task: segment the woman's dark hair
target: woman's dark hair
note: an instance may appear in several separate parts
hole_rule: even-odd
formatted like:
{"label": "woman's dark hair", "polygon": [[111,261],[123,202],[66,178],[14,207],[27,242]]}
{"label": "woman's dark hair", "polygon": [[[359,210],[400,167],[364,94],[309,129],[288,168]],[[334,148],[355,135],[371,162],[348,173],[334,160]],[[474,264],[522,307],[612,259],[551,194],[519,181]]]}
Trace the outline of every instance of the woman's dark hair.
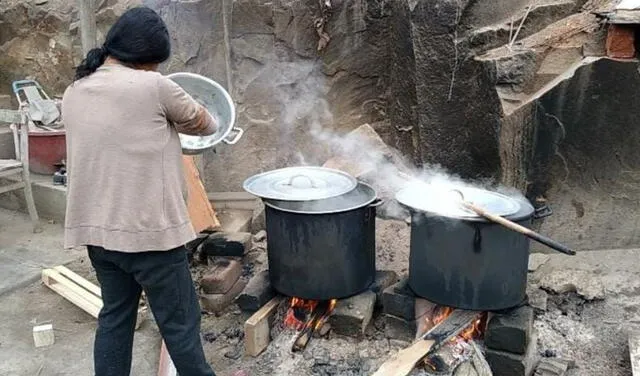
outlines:
{"label": "woman's dark hair", "polygon": [[90,50],[86,57],[76,69],[75,80],[85,77],[95,72],[104,62],[109,55],[126,64],[147,64],[162,63],[169,58],[171,51],[170,37],[166,25],[159,15],[151,9],[146,7],[136,7],[125,12],[110,29],[102,47]]}

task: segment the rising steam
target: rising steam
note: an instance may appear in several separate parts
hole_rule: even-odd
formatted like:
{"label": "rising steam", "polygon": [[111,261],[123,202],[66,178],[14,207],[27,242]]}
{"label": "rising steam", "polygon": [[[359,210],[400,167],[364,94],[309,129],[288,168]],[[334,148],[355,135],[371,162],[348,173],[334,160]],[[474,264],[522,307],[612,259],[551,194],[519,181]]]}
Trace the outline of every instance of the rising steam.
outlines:
{"label": "rising steam", "polygon": [[[406,219],[409,213],[392,200],[400,190],[406,189],[418,199],[433,194],[444,212],[458,207],[458,202],[446,193],[453,189],[478,188],[496,191],[516,199],[524,199],[521,193],[513,189],[493,185],[489,182],[467,182],[437,166],[429,165],[418,168],[405,160],[398,151],[383,143],[374,131],[348,134],[335,130],[334,118],[327,96],[328,91],[327,78],[320,70],[317,64],[306,62],[304,63],[288,63],[265,68],[269,73],[269,85],[273,85],[274,97],[280,105],[279,122],[274,123],[280,127],[282,138],[287,140],[289,147],[295,148],[296,161],[297,165],[311,165],[316,161],[327,160],[326,156],[317,155],[318,146],[331,151],[330,155],[339,160],[348,162],[344,169],[371,184],[388,203],[384,207],[385,216],[400,219]],[[290,135],[300,128],[310,135],[316,147],[310,149],[294,143]],[[355,128],[362,124],[354,124]]]}

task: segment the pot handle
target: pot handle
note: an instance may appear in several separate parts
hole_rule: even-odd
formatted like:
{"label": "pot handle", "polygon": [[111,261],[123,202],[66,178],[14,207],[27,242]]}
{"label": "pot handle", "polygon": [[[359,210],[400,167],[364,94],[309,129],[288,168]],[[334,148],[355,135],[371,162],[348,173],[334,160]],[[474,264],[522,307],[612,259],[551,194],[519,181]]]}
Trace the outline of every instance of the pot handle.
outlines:
{"label": "pot handle", "polygon": [[316,188],[316,186],[313,180],[309,177],[305,175],[301,174],[299,174],[292,176],[289,180],[288,185],[291,186],[292,186],[295,179],[298,178],[307,178],[312,188]]}
{"label": "pot handle", "polygon": [[386,202],[382,199],[378,198],[376,198],[373,202],[369,204],[369,207],[378,207],[384,204]]}
{"label": "pot handle", "polygon": [[238,127],[233,127],[231,133],[236,132],[235,136],[231,140],[227,139],[232,135],[227,136],[227,138],[223,139],[223,142],[229,145],[234,145],[240,140],[244,133],[244,130]]}
{"label": "pot handle", "polygon": [[540,219],[545,218],[552,215],[553,211],[549,206],[545,204],[545,205],[539,207],[535,209],[534,215],[534,219]]}

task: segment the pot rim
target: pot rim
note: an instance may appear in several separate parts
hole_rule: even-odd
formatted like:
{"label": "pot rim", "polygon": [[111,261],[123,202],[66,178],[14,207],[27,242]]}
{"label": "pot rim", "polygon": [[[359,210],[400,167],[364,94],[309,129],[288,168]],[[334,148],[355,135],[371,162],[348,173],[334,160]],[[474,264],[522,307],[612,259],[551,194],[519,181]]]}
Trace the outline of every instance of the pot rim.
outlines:
{"label": "pot rim", "polygon": [[[304,166],[293,166],[276,169],[256,174],[246,179],[243,183],[243,189],[249,193],[264,200],[286,201],[293,202],[309,202],[334,198],[347,194],[355,190],[359,183],[357,179],[349,174],[341,170],[319,166]],[[295,178],[307,178],[311,182],[311,186],[301,190],[297,195],[289,193],[278,192],[274,187],[278,186],[277,181],[268,182],[279,175],[286,175],[286,178],[282,178],[278,181],[288,180],[288,185],[291,186]],[[330,177],[334,181],[329,181],[332,185],[327,186],[320,189],[314,186],[309,174],[318,174]],[[264,186],[267,181],[267,189],[259,184],[262,180]],[[315,197],[308,192],[310,188]]]}
{"label": "pot rim", "polygon": [[[264,205],[279,211],[297,214],[312,215],[320,215],[337,214],[360,209],[369,206],[377,207],[382,204],[382,200],[378,198],[376,190],[371,185],[358,181],[355,189],[342,195],[319,200],[296,201],[273,200],[262,198]],[[329,201],[340,198],[358,190],[360,186],[365,187],[366,190],[370,191],[370,196],[366,201],[356,205],[347,206],[347,207],[335,210],[310,211],[308,210],[297,210],[279,207],[273,201],[295,202],[306,203]]]}
{"label": "pot rim", "polygon": [[[478,216],[474,217],[445,215],[445,214],[417,209],[398,201],[399,204],[409,210],[413,214],[421,214],[428,217],[441,218],[445,218],[451,220],[456,220],[466,222],[471,222],[494,223],[484,217]],[[504,218],[513,221],[517,221],[525,219],[534,215],[535,210],[528,200],[520,198],[513,198],[520,206],[518,211],[510,215],[502,216]]]}

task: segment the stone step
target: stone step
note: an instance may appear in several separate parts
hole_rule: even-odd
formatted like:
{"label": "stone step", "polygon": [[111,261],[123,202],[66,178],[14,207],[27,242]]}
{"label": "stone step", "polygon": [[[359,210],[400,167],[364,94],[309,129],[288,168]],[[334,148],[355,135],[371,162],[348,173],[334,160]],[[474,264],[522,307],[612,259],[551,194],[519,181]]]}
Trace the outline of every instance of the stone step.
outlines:
{"label": "stone step", "polygon": [[[53,220],[60,223],[64,222],[66,207],[66,187],[53,184],[52,176],[36,174],[31,173],[31,176],[34,199],[38,213],[43,220]],[[224,208],[220,209],[216,208],[217,213],[222,226],[222,230],[229,233],[246,232],[251,232],[251,222],[254,210],[232,209]],[[26,204],[24,198],[23,190],[5,193],[0,200],[0,207],[8,209],[26,212]],[[10,180],[18,180],[18,176],[9,178],[0,179],[0,185],[3,181]]]}
{"label": "stone step", "polygon": [[491,50],[475,59],[489,65],[496,73],[496,85],[498,94],[502,101],[504,113],[508,115],[548,89],[549,85],[565,75],[587,58],[591,58],[592,53],[584,54],[587,45],[593,51],[593,44],[603,43],[601,32],[596,32],[598,25],[598,21],[595,15],[583,12],[562,19],[548,26],[540,31],[521,40],[515,46],[504,46]]}
{"label": "stone step", "polygon": [[525,6],[510,18],[501,21],[497,23],[474,30],[469,37],[472,46],[480,46],[485,50],[499,47],[509,43],[509,38],[514,35],[522,22],[522,27],[518,33],[517,38],[519,40],[534,34],[542,30],[549,25],[570,15],[576,12],[582,4],[582,1],[570,0],[543,0],[534,2],[533,6],[527,15],[527,6]]}
{"label": "stone step", "polygon": [[[39,216],[44,220],[53,220],[60,223],[64,221],[66,206],[66,187],[54,185],[50,175],[30,174],[34,199]],[[6,194],[0,201],[0,207],[8,209],[26,212],[26,202],[24,198],[23,190],[17,190]],[[17,181],[20,178],[16,176],[3,179],[0,179],[0,184],[4,185],[7,180]]]}

